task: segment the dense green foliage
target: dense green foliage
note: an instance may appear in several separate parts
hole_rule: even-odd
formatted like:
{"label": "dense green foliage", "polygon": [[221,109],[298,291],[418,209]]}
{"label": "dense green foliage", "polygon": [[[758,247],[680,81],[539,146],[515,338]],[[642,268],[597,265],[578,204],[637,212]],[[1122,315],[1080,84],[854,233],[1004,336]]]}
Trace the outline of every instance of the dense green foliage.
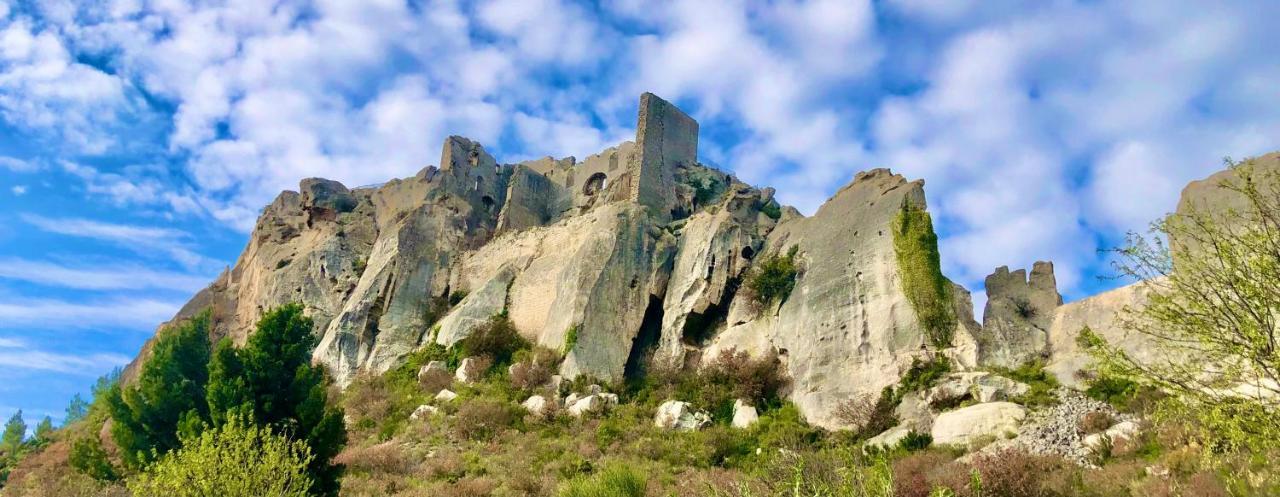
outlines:
{"label": "dense green foliage", "polygon": [[257,328],[243,348],[237,349],[227,339],[220,343],[209,365],[208,403],[211,420],[216,427],[235,417],[254,421],[307,444],[312,455],[309,471],[318,493],[329,495],[336,493],[339,469],[331,464],[332,457],[342,449],[345,437],[341,411],[328,401],[327,386],[329,382],[322,368],[311,365],[311,352],[315,345],[312,320],[303,315],[302,305],[291,304],[267,312],[258,323]]}
{"label": "dense green foliage", "polygon": [[111,481],[117,480],[120,475],[110,460],[110,456],[102,446],[100,439],[92,434],[74,439],[68,456],[68,462],[70,466],[96,480]]}
{"label": "dense green foliage", "polygon": [[528,349],[530,345],[527,340],[520,336],[514,325],[504,313],[493,316],[485,323],[472,329],[469,334],[455,345],[464,357],[489,357],[497,366],[506,365],[511,363],[512,356],[517,350]]}
{"label": "dense green foliage", "polygon": [[22,446],[26,436],[27,426],[23,418],[23,411],[20,409],[5,422],[2,438],[0,438],[0,448],[8,458],[15,459],[23,447]]}
{"label": "dense green foliage", "polygon": [[115,386],[106,395],[113,423],[111,432],[126,464],[131,468],[140,469],[155,458],[179,447],[179,433],[193,434],[199,431],[204,420],[208,418],[208,405],[205,400],[210,350],[209,336],[210,314],[205,312],[179,325],[165,329],[158,333],[152,346],[150,356],[142,366],[135,382],[127,387]]}
{"label": "dense green foliage", "polygon": [[992,368],[996,373],[1029,386],[1028,392],[1010,400],[1028,406],[1055,405],[1059,401],[1053,392],[1061,386],[1056,377],[1045,370],[1045,363],[1041,360],[1034,360],[1026,363],[1014,369],[1000,368]]}
{"label": "dense green foliage", "polygon": [[292,440],[275,433],[269,428],[231,416],[220,426],[205,431],[193,439],[185,439],[182,448],[168,454],[146,468],[145,472],[130,480],[128,485],[135,497],[310,497],[312,483],[308,470],[312,456],[307,443]]}
{"label": "dense green foliage", "polygon": [[768,309],[785,301],[793,289],[798,275],[798,268],[796,259],[799,246],[792,246],[785,255],[779,254],[774,254],[758,262],[748,275],[746,281],[746,287],[753,302],[760,310]]}
{"label": "dense green foliage", "polygon": [[770,200],[769,202],[765,203],[761,206],[761,212],[770,218],[776,220],[780,219],[782,213],[780,204],[774,200]]}
{"label": "dense green foliage", "polygon": [[904,292],[933,345],[939,348],[950,347],[957,320],[952,303],[951,284],[941,273],[937,239],[929,213],[905,199],[893,222],[893,241],[898,268]]}

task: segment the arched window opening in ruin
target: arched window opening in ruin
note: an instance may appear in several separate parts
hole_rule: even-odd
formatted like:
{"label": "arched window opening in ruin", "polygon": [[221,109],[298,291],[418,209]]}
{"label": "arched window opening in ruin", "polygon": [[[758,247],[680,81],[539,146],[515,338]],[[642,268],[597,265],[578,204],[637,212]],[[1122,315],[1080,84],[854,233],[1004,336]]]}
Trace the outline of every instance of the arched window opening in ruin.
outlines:
{"label": "arched window opening in ruin", "polygon": [[482,203],[488,211],[492,211],[495,205],[495,202],[493,198],[487,195],[486,195],[481,198]]}
{"label": "arched window opening in ruin", "polygon": [[589,177],[585,183],[583,189],[584,194],[589,195],[594,195],[604,190],[607,186],[607,176],[603,173],[597,172]]}

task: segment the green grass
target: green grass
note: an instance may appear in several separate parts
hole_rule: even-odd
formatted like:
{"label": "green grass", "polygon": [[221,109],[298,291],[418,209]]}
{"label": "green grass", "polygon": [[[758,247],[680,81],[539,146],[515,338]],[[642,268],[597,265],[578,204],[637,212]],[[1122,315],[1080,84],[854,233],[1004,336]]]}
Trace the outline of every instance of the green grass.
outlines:
{"label": "green grass", "polygon": [[564,482],[557,495],[561,497],[644,497],[648,484],[646,476],[635,469],[621,464],[613,464],[606,467],[596,474],[578,476]]}
{"label": "green grass", "polygon": [[940,268],[940,257],[937,246],[937,236],[933,229],[930,214],[905,199],[893,223],[893,240],[899,275],[903,284],[903,289],[933,345],[939,348],[950,347],[957,321],[953,308],[950,282],[942,275]]}

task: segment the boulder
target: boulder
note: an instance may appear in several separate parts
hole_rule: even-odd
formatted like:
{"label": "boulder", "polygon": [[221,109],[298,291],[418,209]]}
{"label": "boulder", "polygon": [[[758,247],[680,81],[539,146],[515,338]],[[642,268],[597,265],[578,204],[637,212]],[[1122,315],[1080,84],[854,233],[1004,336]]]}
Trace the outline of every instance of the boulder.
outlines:
{"label": "boulder", "polygon": [[568,404],[567,410],[572,416],[579,417],[590,414],[601,412],[608,406],[607,401],[599,395],[587,395],[573,401],[572,404]]}
{"label": "boulder", "polygon": [[547,385],[547,388],[553,393],[558,396],[563,389],[564,385],[564,376],[557,374],[556,375],[552,375],[550,380]]}
{"label": "boulder", "polygon": [[661,428],[682,431],[694,431],[709,425],[711,421],[710,416],[703,412],[695,411],[688,402],[669,400],[660,405],[654,419],[655,426]]}
{"label": "boulder", "polygon": [[419,405],[408,418],[412,421],[415,421],[437,413],[440,411],[437,407],[429,405]]}
{"label": "boulder", "polygon": [[554,404],[545,397],[541,395],[533,395],[524,401],[521,405],[532,414],[539,415],[545,415]]}
{"label": "boulder", "polygon": [[1131,439],[1140,433],[1140,427],[1138,423],[1133,421],[1123,421],[1114,425],[1103,432],[1089,435],[1083,438],[1083,445],[1092,450],[1098,450],[1105,442],[1114,443],[1120,439]]}
{"label": "boulder", "polygon": [[960,372],[949,374],[927,391],[924,397],[930,403],[941,399],[959,397],[968,395],[978,402],[983,403],[1010,399],[1026,393],[1030,388],[1029,386],[997,374],[986,372]]}
{"label": "boulder", "polygon": [[759,418],[756,408],[740,399],[734,401],[733,416],[731,424],[734,428],[747,428],[755,424]]}
{"label": "boulder", "polygon": [[436,360],[437,361],[431,361],[420,368],[417,374],[417,377],[420,381],[433,375],[444,374],[448,374],[448,368],[445,362]]}
{"label": "boulder", "polygon": [[897,446],[899,442],[909,434],[912,430],[907,427],[899,425],[889,429],[869,439],[864,442],[864,447],[873,447],[892,448]]}
{"label": "boulder", "polygon": [[944,445],[966,445],[980,437],[991,436],[1002,438],[1010,434],[1016,434],[1021,421],[1026,418],[1027,412],[1022,406],[1008,402],[993,402],[975,405],[939,414],[934,421],[931,432],[935,444]]}
{"label": "boulder", "polygon": [[599,393],[598,395],[604,402],[607,407],[611,407],[619,405],[619,398],[616,394],[610,393]]}
{"label": "boulder", "polygon": [[445,402],[451,401],[457,398],[457,394],[447,389],[445,389],[438,392],[435,397],[435,400]]}
{"label": "boulder", "polygon": [[469,357],[461,360],[455,374],[455,378],[459,381],[465,383],[469,383],[478,380],[478,376],[482,373],[476,371],[479,359],[475,358]]}

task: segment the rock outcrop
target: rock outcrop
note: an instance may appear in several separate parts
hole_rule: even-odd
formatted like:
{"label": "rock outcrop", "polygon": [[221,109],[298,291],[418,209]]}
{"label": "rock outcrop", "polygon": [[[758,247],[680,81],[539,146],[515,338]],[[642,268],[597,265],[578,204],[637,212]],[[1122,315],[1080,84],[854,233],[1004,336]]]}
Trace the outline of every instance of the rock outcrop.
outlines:
{"label": "rock outcrop", "polygon": [[[910,180],[882,168],[859,173],[809,217],[776,202],[772,189],[754,187],[698,162],[698,124],[689,115],[652,94],[641,97],[635,138],[583,159],[550,157],[513,164],[500,163],[478,143],[458,136],[445,139],[439,163],[407,178],[355,189],[325,179],[303,179],[297,192],[284,192],[264,209],[239,260],[185,306],[175,320],[211,309],[214,336],[243,343],[264,311],[291,302],[302,302],[319,338],[314,357],[344,386],[362,372],[381,373],[426,344],[454,345],[495,316],[503,316],[528,341],[564,353],[558,378],[592,377],[614,382],[653,368],[696,368],[729,350],[778,357],[791,381],[787,395],[811,423],[828,428],[842,427],[834,413],[841,404],[896,384],[915,358],[946,356],[959,371],[982,366],[1015,367],[1028,360],[1048,357],[1049,369],[1071,385],[1076,371],[1088,365],[1073,340],[1084,326],[1137,352],[1146,342],[1119,333],[1112,319],[1123,305],[1140,305],[1142,292],[1129,288],[1062,306],[1050,262],[1037,262],[1028,273],[1001,268],[987,279],[988,302],[982,325],[975,321],[969,291],[943,277],[922,180]],[[745,289],[760,262],[791,253],[795,259],[794,289],[766,304]],[[595,391],[562,407],[584,414],[608,407],[617,397]],[[962,386],[981,401],[1007,398],[1010,385],[987,385],[977,379]],[[902,414],[921,430],[934,421],[926,398],[914,399],[919,412]],[[1193,184],[1184,198],[1209,197]],[[442,403],[452,396],[446,389],[436,399]]]}
{"label": "rock outcrop", "polygon": [[1055,310],[1063,301],[1057,290],[1052,263],[1039,261],[1034,264],[1029,278],[1025,271],[1020,269],[1012,272],[1006,267],[997,268],[994,273],[986,277],[985,286],[988,299],[984,313],[983,326],[977,336],[979,356],[977,361],[983,365],[1015,368],[1028,361],[1044,357],[1048,352],[1048,334]]}

